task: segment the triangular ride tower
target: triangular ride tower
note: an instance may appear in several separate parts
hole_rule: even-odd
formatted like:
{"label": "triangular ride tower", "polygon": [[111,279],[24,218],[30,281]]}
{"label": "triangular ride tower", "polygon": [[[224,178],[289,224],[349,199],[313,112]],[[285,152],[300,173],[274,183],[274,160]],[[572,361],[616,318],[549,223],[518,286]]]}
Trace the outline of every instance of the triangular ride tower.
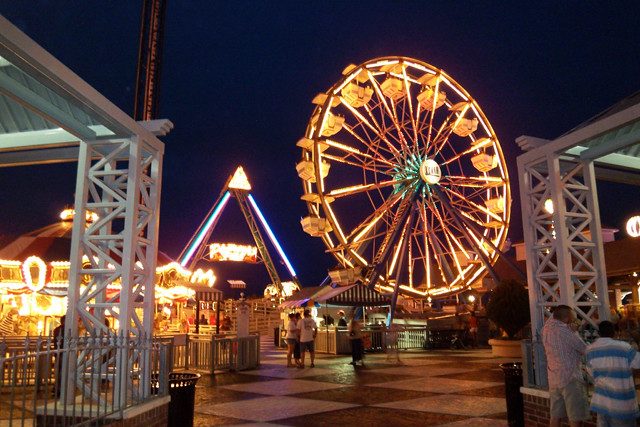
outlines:
{"label": "triangular ride tower", "polygon": [[233,175],[229,177],[220,195],[204,219],[179,256],[179,261],[182,266],[189,269],[193,268],[198,261],[202,259],[211,235],[228,201],[232,197],[236,199],[248,225],[255,243],[262,262],[265,266],[272,282],[281,293],[284,288],[268,250],[257,222],[256,217],[283,261],[295,283],[299,285],[297,275],[250,192],[251,186],[243,169],[240,165]]}

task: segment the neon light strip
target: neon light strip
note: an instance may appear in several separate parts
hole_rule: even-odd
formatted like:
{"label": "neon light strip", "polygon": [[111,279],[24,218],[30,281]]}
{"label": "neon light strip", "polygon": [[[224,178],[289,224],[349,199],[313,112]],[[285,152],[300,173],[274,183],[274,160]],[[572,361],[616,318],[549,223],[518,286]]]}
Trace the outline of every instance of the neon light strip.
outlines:
{"label": "neon light strip", "polygon": [[297,277],[296,273],[290,263],[288,259],[269,226],[266,220],[262,214],[251,194],[249,194],[248,198],[252,205],[268,235],[269,235],[271,241],[279,253],[281,257],[288,269],[292,277]]}
{"label": "neon light strip", "polygon": [[205,235],[208,231],[219,215],[226,204],[231,195],[231,193],[227,190],[223,197],[215,208],[205,225],[199,233],[180,263],[182,267],[186,266],[193,255],[202,242]]}

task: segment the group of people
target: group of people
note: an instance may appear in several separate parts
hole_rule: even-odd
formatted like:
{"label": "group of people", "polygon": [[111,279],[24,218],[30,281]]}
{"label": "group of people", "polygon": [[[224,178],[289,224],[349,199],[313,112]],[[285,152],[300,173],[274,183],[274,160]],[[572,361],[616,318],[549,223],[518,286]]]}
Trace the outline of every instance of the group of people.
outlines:
{"label": "group of people", "polygon": [[[542,330],[542,340],[546,355],[550,399],[550,427],[560,426],[561,419],[568,418],[571,427],[581,426],[583,421],[590,419],[589,409],[597,414],[598,427],[612,427],[635,426],[639,413],[633,374],[633,369],[640,369],[640,354],[627,342],[615,339],[616,327],[611,321],[601,321],[598,326],[598,338],[592,343],[588,345],[579,337],[575,314],[569,306],[561,305],[554,309],[552,317],[545,324]],[[589,405],[586,389],[585,371],[582,367],[582,360],[586,360],[586,372],[594,384],[594,391]]]}
{"label": "group of people", "polygon": [[[310,355],[310,367],[314,367],[315,356],[314,341],[317,334],[317,325],[311,314],[309,309],[304,309],[304,318],[301,318],[300,313],[290,313],[288,317],[289,319],[286,330],[286,340],[288,348],[287,357],[287,366],[292,367],[305,368],[305,355],[307,350]],[[293,358],[295,363],[291,363]]]}
{"label": "group of people", "polygon": [[[314,341],[317,334],[317,325],[311,314],[310,310],[305,309],[303,318],[298,312],[288,314],[288,321],[285,338],[287,345],[287,367],[292,367],[305,368],[305,357],[307,350],[310,355],[310,367],[315,367],[315,354]],[[352,350],[352,362],[349,364],[356,365],[359,361],[363,366],[364,350],[362,324],[359,320],[353,319],[348,323],[344,311],[340,310],[337,314],[341,317],[338,322],[338,327],[346,327]]]}

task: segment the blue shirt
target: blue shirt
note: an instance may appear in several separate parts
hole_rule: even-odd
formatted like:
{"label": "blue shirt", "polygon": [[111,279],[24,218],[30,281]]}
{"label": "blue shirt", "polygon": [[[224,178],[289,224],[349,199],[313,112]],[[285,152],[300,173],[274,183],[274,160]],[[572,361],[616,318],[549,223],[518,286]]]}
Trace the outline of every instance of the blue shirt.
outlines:
{"label": "blue shirt", "polygon": [[616,419],[634,419],[640,416],[638,406],[632,369],[640,369],[640,354],[626,342],[609,338],[598,338],[595,342],[589,345],[586,350],[587,370],[594,380],[595,387],[591,402],[591,410],[597,413],[604,414]]}

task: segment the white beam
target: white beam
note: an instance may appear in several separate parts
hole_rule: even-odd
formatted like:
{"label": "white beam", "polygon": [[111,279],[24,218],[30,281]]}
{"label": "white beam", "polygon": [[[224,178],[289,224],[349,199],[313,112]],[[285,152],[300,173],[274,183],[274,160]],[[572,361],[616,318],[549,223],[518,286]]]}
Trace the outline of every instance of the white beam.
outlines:
{"label": "white beam", "polygon": [[160,141],[150,132],[140,125],[72,71],[1,15],[0,16],[0,55],[7,59],[20,69],[30,70],[30,74],[34,77],[40,78],[45,86],[57,89],[61,92],[67,93],[86,109],[91,110],[100,122],[119,136],[126,136],[139,135],[157,150],[164,153],[164,144]]}
{"label": "white beam", "polygon": [[526,163],[536,160],[548,153],[562,153],[573,147],[609,131],[623,126],[633,121],[640,120],[640,104],[636,104],[619,112],[596,121],[588,125],[574,131],[566,134],[542,146],[527,152],[521,155]]}
{"label": "white beam", "polygon": [[93,140],[97,135],[85,125],[66,112],[61,109],[48,100],[21,84],[0,71],[0,93],[10,98],[27,109],[43,117],[50,122],[55,124],[81,139],[88,140]]}

